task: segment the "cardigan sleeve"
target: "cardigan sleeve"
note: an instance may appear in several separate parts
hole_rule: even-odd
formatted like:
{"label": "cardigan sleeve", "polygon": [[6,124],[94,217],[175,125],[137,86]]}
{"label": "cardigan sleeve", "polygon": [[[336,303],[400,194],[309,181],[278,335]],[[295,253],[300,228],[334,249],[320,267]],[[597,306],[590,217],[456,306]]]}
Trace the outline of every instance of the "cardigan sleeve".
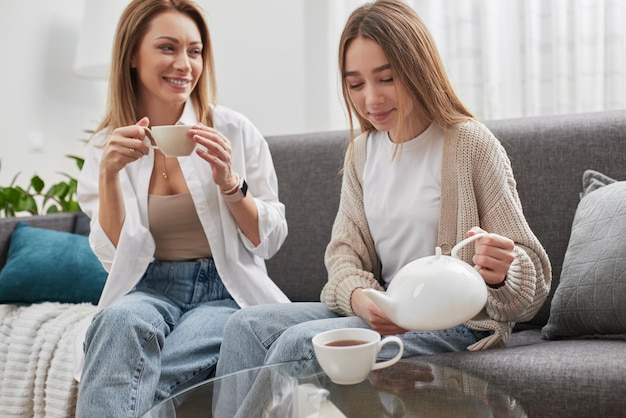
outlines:
{"label": "cardigan sleeve", "polygon": [[362,171],[365,155],[365,143],[366,135],[362,136],[356,139],[352,148],[346,153],[339,208],[333,226],[331,238],[325,254],[325,262],[328,273],[328,281],[322,290],[321,299],[331,310],[343,315],[354,315],[350,302],[352,292],[358,288],[371,288],[383,290],[378,280],[380,273],[380,263],[376,255],[375,249],[364,212],[362,186],[359,180],[358,173]]}
{"label": "cardigan sleeve", "polygon": [[526,221],[518,194],[512,169],[506,152],[498,140],[482,124],[477,123],[464,127],[468,136],[474,138],[467,152],[471,154],[471,185],[468,189],[475,194],[476,205],[480,227],[489,232],[496,233],[509,238],[515,242],[515,258],[508,271],[504,286],[496,289],[490,289],[486,308],[488,316],[498,321],[516,322],[529,320],[535,315],[544,302],[549,292],[551,283],[551,266],[546,252]]}

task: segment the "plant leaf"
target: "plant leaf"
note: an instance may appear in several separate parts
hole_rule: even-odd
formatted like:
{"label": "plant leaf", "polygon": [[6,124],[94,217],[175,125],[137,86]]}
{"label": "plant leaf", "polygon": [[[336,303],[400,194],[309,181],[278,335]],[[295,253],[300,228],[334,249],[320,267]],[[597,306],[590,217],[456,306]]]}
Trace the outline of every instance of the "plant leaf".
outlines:
{"label": "plant leaf", "polygon": [[35,201],[34,197],[27,194],[22,194],[14,206],[16,212],[28,212],[34,215],[38,214],[38,210],[36,201]]}
{"label": "plant leaf", "polygon": [[41,193],[45,185],[44,181],[38,176],[36,175],[31,178],[31,185],[35,191],[37,193]]}
{"label": "plant leaf", "polygon": [[[30,179],[27,190],[15,184],[20,173],[18,172],[13,178],[9,187],[0,187],[0,213],[7,217],[12,217],[21,212],[27,212],[33,215],[46,212],[46,213],[71,212],[76,212],[80,209],[76,198],[78,183],[77,179],[68,174],[60,173],[68,179],[55,184],[44,193],[45,183],[41,177],[35,175]],[[67,155],[67,157],[73,159],[76,163],[81,171],[85,160],[79,156]],[[38,199],[41,199],[41,206],[38,205]]]}
{"label": "plant leaf", "polygon": [[84,164],[84,158],[78,156],[72,155],[67,155],[65,156],[69,158],[75,160],[76,163],[79,170],[82,170],[82,168]]}

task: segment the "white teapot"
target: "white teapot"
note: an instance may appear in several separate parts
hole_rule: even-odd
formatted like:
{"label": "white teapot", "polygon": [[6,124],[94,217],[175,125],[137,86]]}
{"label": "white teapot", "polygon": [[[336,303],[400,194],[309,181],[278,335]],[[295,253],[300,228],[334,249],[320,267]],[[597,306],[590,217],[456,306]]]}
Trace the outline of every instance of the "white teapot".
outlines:
{"label": "white teapot", "polygon": [[441,249],[437,246],[435,255],[421,258],[413,261],[401,268],[391,281],[385,293],[374,289],[363,289],[365,294],[397,325],[408,330],[423,331],[441,330],[456,326],[476,316],[484,307],[488,294],[486,284],[477,270],[459,258],[457,254],[460,248],[485,234],[481,233],[472,236],[458,243],[451,251],[451,256],[441,255]]}

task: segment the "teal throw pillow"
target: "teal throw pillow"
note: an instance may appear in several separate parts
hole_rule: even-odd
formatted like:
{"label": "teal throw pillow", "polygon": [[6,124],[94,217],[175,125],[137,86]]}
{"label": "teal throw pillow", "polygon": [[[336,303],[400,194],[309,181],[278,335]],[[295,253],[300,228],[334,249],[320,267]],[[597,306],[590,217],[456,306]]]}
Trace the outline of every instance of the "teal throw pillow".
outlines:
{"label": "teal throw pillow", "polygon": [[30,226],[23,222],[18,222],[12,234],[6,264],[0,272],[0,303],[11,304],[28,304],[44,302],[79,303],[86,302],[97,303],[107,278],[107,273],[91,249],[86,236]]}

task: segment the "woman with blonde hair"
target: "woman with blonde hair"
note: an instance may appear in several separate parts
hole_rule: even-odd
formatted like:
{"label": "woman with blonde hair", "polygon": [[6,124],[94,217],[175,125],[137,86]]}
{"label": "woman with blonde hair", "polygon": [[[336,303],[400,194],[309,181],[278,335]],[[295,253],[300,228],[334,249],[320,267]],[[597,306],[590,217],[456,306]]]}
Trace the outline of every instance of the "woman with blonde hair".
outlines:
{"label": "woman with blonde hair", "polygon": [[[278,200],[277,180],[267,143],[250,121],[239,113],[214,103],[215,82],[210,33],[198,5],[188,0],[132,0],[119,20],[114,47],[108,106],[104,120],[87,146],[85,162],[79,178],[78,197],[81,208],[91,219],[90,245],[109,274],[95,314],[77,338],[76,376],[80,381],[76,416],[141,416],[157,401],[214,374],[223,327],[228,317],[242,306],[290,301],[268,276],[263,261],[277,252],[288,234],[283,204]],[[158,125],[189,125],[188,137],[195,142],[195,150],[189,156],[171,157],[152,147],[146,129]]]}
{"label": "woman with blonde hair", "polygon": [[[487,128],[475,119],[458,98],[449,82],[431,35],[415,11],[399,0],[379,0],[359,6],[349,17],[340,39],[339,61],[344,97],[350,117],[356,116],[362,133],[351,139],[344,166],[340,203],[325,256],[328,280],[321,294],[322,303],[304,303],[251,307],[238,312],[227,321],[217,372],[218,376],[253,366],[315,357],[310,339],[317,333],[331,329],[351,327],[371,328],[383,335],[395,334],[403,340],[405,357],[454,351],[477,350],[505,346],[514,322],[532,319],[550,291],[551,269],[547,255],[525,220],[509,160],[503,147]],[[362,291],[369,288],[384,290],[403,266],[416,259],[433,255],[437,246],[447,255],[456,243],[479,232],[484,234],[458,253],[463,260],[476,266],[488,288],[488,299],[483,311],[467,322],[449,329],[427,332],[409,331],[392,322]],[[381,358],[392,358],[396,351],[392,344],[380,352]]]}

